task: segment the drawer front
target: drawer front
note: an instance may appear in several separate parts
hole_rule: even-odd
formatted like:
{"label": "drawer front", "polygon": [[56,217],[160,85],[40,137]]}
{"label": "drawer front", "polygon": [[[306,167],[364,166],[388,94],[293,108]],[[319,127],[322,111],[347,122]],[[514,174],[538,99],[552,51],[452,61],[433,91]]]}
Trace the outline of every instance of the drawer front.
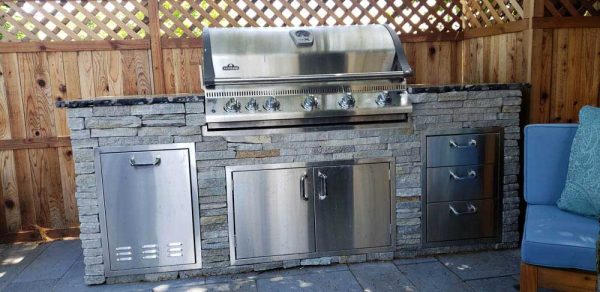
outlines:
{"label": "drawer front", "polygon": [[495,237],[495,213],[494,208],[495,202],[492,198],[485,200],[479,200],[469,201],[432,203],[427,205],[427,241],[430,242],[484,238]]}
{"label": "drawer front", "polygon": [[427,203],[436,202],[493,198],[496,193],[497,185],[497,168],[495,164],[488,164],[484,165],[460,166],[427,168]]}
{"label": "drawer front", "polygon": [[469,134],[427,137],[427,167],[435,167],[459,165],[468,165],[494,163],[496,159],[499,137],[499,133],[487,133],[485,134]]}
{"label": "drawer front", "polygon": [[195,263],[194,227],[193,223],[191,177],[190,172],[190,158],[187,149],[172,150],[123,152],[101,154],[102,183],[111,271],[189,264]]}

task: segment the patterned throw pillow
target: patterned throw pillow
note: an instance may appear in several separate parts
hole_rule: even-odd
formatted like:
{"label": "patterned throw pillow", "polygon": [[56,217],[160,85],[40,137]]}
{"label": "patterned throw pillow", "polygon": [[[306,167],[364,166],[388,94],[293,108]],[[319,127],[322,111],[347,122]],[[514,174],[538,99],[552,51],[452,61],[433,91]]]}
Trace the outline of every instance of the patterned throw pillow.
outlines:
{"label": "patterned throw pillow", "polygon": [[574,138],[571,151],[567,176],[565,187],[557,203],[558,207],[564,210],[588,216],[596,217],[600,217],[600,108],[585,106],[580,110],[579,115],[580,123]]}

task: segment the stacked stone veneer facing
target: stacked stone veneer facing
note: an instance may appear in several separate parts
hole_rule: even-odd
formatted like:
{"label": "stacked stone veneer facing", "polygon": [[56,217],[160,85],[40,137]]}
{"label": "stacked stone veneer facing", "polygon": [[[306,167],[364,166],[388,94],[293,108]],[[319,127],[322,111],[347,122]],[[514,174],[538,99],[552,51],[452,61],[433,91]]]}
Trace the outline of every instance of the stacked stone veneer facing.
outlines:
{"label": "stacked stone veneer facing", "polygon": [[[519,202],[517,176],[519,172],[519,116],[521,100],[521,90],[480,90],[439,93],[410,94],[414,109],[407,123],[397,128],[340,130],[303,133],[248,136],[210,137],[202,136],[201,127],[205,122],[204,105],[200,98],[192,102],[69,108],[68,113],[75,164],[78,206],[85,266],[85,281],[89,284],[123,281],[167,279],[200,275],[234,273],[292,266],[353,262],[478,249],[516,247],[519,239],[518,228]],[[395,157],[396,164],[397,248],[395,253],[365,254],[236,266],[230,266],[228,232],[225,166],[294,162],[327,161],[367,157]],[[107,146],[175,143],[195,141],[199,191],[202,257],[202,269],[196,270],[111,278],[106,278],[104,273],[94,167],[94,148]],[[504,127],[504,162],[502,225],[502,243],[435,248],[421,248],[421,152],[421,132],[434,129],[480,128],[494,126]]]}

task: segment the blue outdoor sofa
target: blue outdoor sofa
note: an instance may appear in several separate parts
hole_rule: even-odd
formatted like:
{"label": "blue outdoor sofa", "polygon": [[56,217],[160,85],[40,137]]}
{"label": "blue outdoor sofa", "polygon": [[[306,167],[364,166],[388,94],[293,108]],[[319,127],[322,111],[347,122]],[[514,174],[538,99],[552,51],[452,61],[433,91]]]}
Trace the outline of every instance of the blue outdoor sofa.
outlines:
{"label": "blue outdoor sofa", "polygon": [[555,205],[564,187],[568,167],[571,145],[577,128],[577,124],[541,124],[526,126],[525,131],[524,179],[524,194],[527,205],[526,216],[521,251],[521,291],[535,291],[539,288],[549,288],[564,291],[596,291],[596,243],[600,229],[598,220],[561,210]]}

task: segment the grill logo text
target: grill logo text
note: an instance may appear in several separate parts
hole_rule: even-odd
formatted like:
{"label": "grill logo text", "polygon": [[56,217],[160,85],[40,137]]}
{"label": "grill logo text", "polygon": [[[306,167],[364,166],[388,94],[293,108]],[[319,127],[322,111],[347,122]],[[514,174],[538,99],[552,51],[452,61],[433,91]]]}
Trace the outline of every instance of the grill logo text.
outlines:
{"label": "grill logo text", "polygon": [[235,71],[239,70],[239,66],[237,66],[231,63],[230,63],[227,65],[222,67],[222,70],[227,71]]}

